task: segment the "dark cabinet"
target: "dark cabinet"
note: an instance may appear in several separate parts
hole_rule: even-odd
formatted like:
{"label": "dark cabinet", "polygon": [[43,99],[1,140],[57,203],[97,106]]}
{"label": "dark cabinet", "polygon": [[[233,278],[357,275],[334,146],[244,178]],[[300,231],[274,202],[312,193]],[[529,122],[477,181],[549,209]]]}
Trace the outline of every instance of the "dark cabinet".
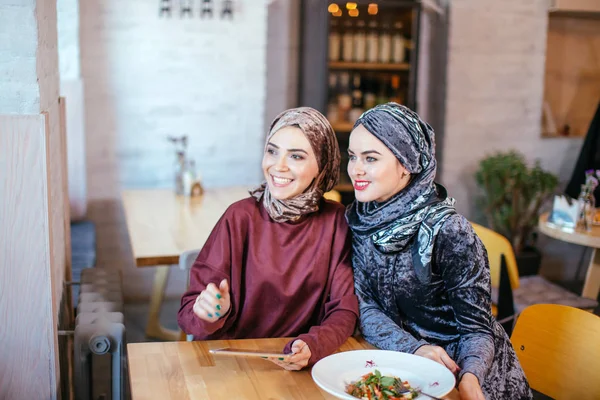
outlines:
{"label": "dark cabinet", "polygon": [[344,202],[349,203],[353,198],[353,189],[347,174],[347,151],[349,135],[354,123],[364,110],[385,102],[395,101],[416,110],[417,76],[421,3],[417,1],[404,1],[400,0],[340,2],[317,0],[301,0],[301,42],[299,84],[299,105],[314,107],[326,115],[336,132],[342,153],[341,180],[336,189],[341,192]]}

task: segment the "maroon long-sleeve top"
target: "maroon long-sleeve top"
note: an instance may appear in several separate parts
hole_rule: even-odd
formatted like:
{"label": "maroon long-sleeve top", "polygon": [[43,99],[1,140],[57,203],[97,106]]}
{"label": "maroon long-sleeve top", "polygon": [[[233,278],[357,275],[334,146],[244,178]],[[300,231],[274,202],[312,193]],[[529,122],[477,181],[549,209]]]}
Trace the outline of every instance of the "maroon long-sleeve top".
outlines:
{"label": "maroon long-sleeve top", "polygon": [[[263,206],[253,198],[247,198],[231,205],[216,225],[191,269],[189,290],[183,295],[177,321],[183,330],[198,340],[285,337],[295,337],[306,342],[312,353],[309,365],[334,352],[353,332],[358,315],[358,304],[355,296],[350,254],[351,248],[350,235],[344,215],[344,208],[341,204],[323,200],[318,211],[307,215],[295,222],[278,223],[272,220]],[[193,314],[193,305],[198,295],[211,282],[218,286],[222,279],[228,279],[230,286],[231,308],[227,315],[214,322],[203,321]],[[283,351],[289,352],[291,341]]]}

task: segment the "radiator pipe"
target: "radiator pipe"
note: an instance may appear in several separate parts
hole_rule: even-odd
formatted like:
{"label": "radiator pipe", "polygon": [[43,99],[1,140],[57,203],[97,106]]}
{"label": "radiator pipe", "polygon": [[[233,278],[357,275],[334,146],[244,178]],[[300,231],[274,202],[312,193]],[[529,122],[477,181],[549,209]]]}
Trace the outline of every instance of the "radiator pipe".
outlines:
{"label": "radiator pipe", "polygon": [[76,389],[77,399],[86,400],[91,399],[91,390],[92,388],[90,375],[92,354],[104,354],[111,353],[112,375],[112,399],[121,399],[124,394],[124,374],[123,367],[125,332],[125,328],[123,324],[119,323],[115,323],[105,318],[98,317],[95,323],[78,325],[75,330],[75,354],[77,362],[76,375]]}

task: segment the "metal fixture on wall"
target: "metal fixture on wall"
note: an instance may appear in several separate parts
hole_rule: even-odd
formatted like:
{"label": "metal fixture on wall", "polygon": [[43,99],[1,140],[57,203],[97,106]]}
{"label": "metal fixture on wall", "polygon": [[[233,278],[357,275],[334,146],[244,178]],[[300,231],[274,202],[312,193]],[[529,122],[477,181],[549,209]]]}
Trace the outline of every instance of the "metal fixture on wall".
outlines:
{"label": "metal fixture on wall", "polygon": [[[179,7],[180,17],[183,18],[184,16],[191,17],[193,16],[194,5],[196,1],[199,1],[199,16],[203,18],[207,17],[212,18],[215,5],[212,0],[179,0]],[[233,20],[234,8],[234,4],[233,0],[220,0],[220,9],[221,19],[229,18],[229,20]],[[170,0],[159,0],[159,17],[171,17],[174,6]]]}

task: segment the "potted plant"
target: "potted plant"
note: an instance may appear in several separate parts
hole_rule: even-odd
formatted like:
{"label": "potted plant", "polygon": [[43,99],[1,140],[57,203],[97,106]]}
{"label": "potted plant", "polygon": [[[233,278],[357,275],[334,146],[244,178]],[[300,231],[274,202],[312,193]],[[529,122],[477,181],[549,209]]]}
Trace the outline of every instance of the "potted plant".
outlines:
{"label": "potted plant", "polygon": [[534,231],[537,225],[541,207],[552,195],[558,184],[557,176],[542,169],[538,160],[532,167],[528,166],[523,155],[516,151],[509,151],[496,153],[481,160],[475,175],[478,186],[482,189],[483,194],[478,202],[490,228],[508,238],[514,249],[520,275],[527,275],[537,274],[541,261],[541,255],[535,247],[535,238]]}

